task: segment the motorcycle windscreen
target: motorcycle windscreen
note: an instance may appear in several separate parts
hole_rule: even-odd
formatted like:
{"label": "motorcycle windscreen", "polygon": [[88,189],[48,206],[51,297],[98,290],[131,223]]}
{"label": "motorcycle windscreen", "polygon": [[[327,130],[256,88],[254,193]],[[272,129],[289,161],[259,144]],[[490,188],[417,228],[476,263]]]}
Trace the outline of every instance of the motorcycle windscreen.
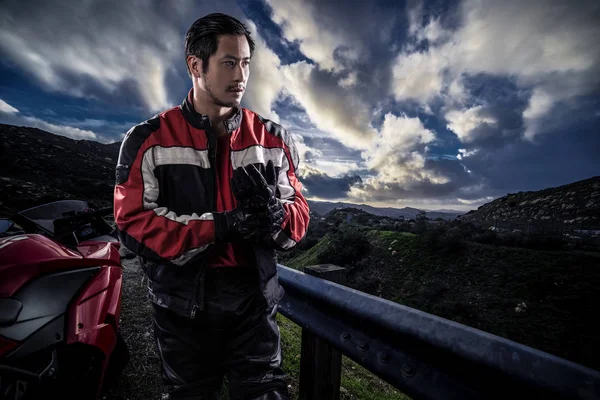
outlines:
{"label": "motorcycle windscreen", "polygon": [[89,208],[87,201],[78,200],[63,200],[41,205],[19,212],[21,216],[52,234],[54,234],[54,220],[55,220],[69,214],[84,210]]}

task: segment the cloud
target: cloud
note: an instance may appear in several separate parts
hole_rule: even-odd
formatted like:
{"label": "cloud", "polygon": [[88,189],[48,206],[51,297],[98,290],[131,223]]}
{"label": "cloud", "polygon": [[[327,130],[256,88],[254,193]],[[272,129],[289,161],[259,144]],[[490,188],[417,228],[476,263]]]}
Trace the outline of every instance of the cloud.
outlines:
{"label": "cloud", "polygon": [[447,128],[457,134],[462,143],[468,143],[474,141],[474,135],[478,132],[477,128],[484,124],[495,126],[497,124],[497,120],[493,117],[486,114],[483,106],[477,106],[461,111],[457,110],[453,110],[446,113],[445,118],[448,122]]}
{"label": "cloud", "polygon": [[346,77],[342,78],[338,81],[338,84],[343,88],[348,89],[356,85],[358,81],[357,71],[352,71],[347,74]]}
{"label": "cloud", "polygon": [[539,124],[541,119],[546,115],[553,105],[556,100],[541,88],[535,88],[529,102],[528,107],[522,113],[526,126],[526,130],[524,134],[525,138],[529,140],[533,139],[539,130]]}
{"label": "cloud", "polygon": [[473,171],[473,179],[485,185],[485,190],[479,190],[481,197],[503,195],[520,191],[539,190],[566,184],[598,175],[600,165],[598,159],[600,144],[597,138],[598,117],[590,118],[588,108],[572,115],[574,122],[551,135],[541,135],[535,141],[510,142],[502,147],[498,147],[492,152],[482,149],[468,148],[463,150],[465,156],[459,161],[468,170]]}
{"label": "cloud", "polygon": [[395,61],[393,68],[393,93],[397,101],[401,101],[409,99],[414,99],[426,104],[442,92],[444,80],[444,71],[447,66],[447,61],[442,54],[436,53],[426,53],[416,52],[409,54],[401,53]]}
{"label": "cloud", "polygon": [[25,74],[38,80],[44,89],[87,99],[100,99],[110,102],[117,98],[134,94],[148,111],[155,112],[172,106],[169,100],[169,89],[166,84],[167,75],[174,72],[174,65],[184,68],[182,24],[190,17],[188,12],[193,10],[191,1],[179,2],[177,7],[139,7],[137,3],[114,1],[94,2],[73,2],[51,3],[43,1],[31,2],[24,8],[22,4],[12,1],[2,2],[0,22],[0,53]]}
{"label": "cloud", "polygon": [[295,143],[296,148],[298,152],[300,161],[299,166],[298,176],[302,177],[306,175],[310,170],[310,166],[314,161],[316,157],[322,156],[322,152],[319,150],[311,147],[306,144],[303,136],[294,132],[291,132],[293,138]]}
{"label": "cloud", "polygon": [[293,134],[300,158],[299,177],[302,179],[313,176],[314,182],[314,175],[323,175],[335,179],[340,179],[347,180],[344,176],[355,176],[357,171],[363,169],[362,162],[359,154],[355,154],[338,142],[332,139],[324,138],[305,138],[298,134]]}
{"label": "cloud", "polygon": [[451,32],[445,29],[440,22],[439,18],[435,19],[432,19],[424,28],[420,29],[416,28],[417,40],[422,41],[427,40],[429,43],[434,44],[441,41],[447,40],[450,36]]}
{"label": "cloud", "polygon": [[98,140],[98,135],[93,131],[65,125],[55,124],[30,116],[23,115],[15,108],[0,98],[0,120],[4,123],[12,125],[34,127],[56,134],[72,138],[77,140],[81,139]]}
{"label": "cloud", "polygon": [[367,160],[367,164],[370,168],[375,169],[381,172],[387,169],[395,169],[397,158],[411,155],[410,157],[415,159],[411,154],[423,152],[426,144],[431,142],[436,138],[433,132],[425,128],[419,118],[409,118],[405,116],[398,117],[388,112],[384,118],[384,122],[377,141],[372,144],[370,149],[363,153],[363,157]]}
{"label": "cloud", "polygon": [[[283,123],[289,121],[290,117],[286,115],[283,122],[274,108],[275,103],[284,101],[298,107],[301,112],[296,114],[308,115],[309,121],[303,121],[304,126],[312,125],[320,135],[329,135],[352,147],[365,148],[377,133],[370,124],[370,107],[357,96],[354,87],[358,81],[357,71],[348,71],[339,76],[316,65],[304,61],[283,65],[280,58],[269,48],[264,40],[257,34],[257,49],[252,64],[247,94],[244,99],[245,105],[259,113]],[[283,2],[278,0],[269,2],[273,9],[272,19],[281,25],[287,40],[305,40],[300,48],[307,56],[327,63],[333,59],[333,53],[339,54],[339,47],[345,43],[341,40],[323,40],[321,35],[317,41],[313,31],[317,23],[313,15],[316,11],[315,7],[309,4],[304,4],[300,7],[294,2]],[[344,59],[356,59],[352,52],[342,51]],[[256,25],[251,21],[246,21],[251,30],[257,32]],[[321,31],[325,37],[333,38],[335,35]],[[289,20],[288,16],[295,15],[299,16]],[[323,49],[317,51],[317,47],[323,45]]]}
{"label": "cloud", "polygon": [[306,190],[305,196],[310,199],[317,199],[338,200],[346,198],[351,186],[362,181],[360,176],[348,174],[337,177],[333,177],[316,169],[311,167],[307,167],[306,172],[302,178],[303,185]]}
{"label": "cloud", "polygon": [[72,138],[77,140],[81,139],[96,140],[98,139],[98,135],[92,131],[69,126],[52,124],[34,117],[22,117],[27,126],[32,126],[55,134],[64,136]]}
{"label": "cloud", "polygon": [[342,90],[326,71],[317,70],[314,66],[303,61],[280,67],[284,80],[284,91],[292,95],[304,109],[312,122],[319,129],[329,133],[348,146],[356,148],[366,148],[376,135],[376,130],[371,126],[369,108],[358,98],[354,97],[352,93]]}
{"label": "cloud", "polygon": [[458,188],[466,173],[456,161],[438,160],[429,157],[429,145],[435,143],[436,137],[433,131],[426,129],[419,118],[410,118],[404,115],[398,116],[389,113],[385,116],[378,140],[374,142],[369,149],[363,152],[367,168],[372,171],[372,175],[350,189],[349,196],[356,201],[382,201],[387,202],[405,198],[413,199],[420,197],[424,198],[448,195]]}
{"label": "cloud", "polygon": [[280,119],[279,115],[273,110],[272,106],[279,96],[283,87],[282,76],[280,69],[281,62],[279,58],[267,45],[264,40],[258,33],[256,26],[253,21],[246,19],[244,22],[250,31],[255,41],[255,52],[251,61],[250,76],[248,81],[247,90],[244,100],[244,105],[264,117],[279,123]]}
{"label": "cloud", "polygon": [[70,126],[84,130],[93,130],[96,134],[96,140],[103,143],[108,143],[122,140],[129,129],[139,123],[139,121],[128,121],[122,122],[111,120],[87,118],[83,120],[80,120],[72,118],[64,118],[60,120],[60,125]]}
{"label": "cloud", "polygon": [[9,114],[14,114],[19,112],[19,110],[13,107],[9,104],[5,102],[6,101],[0,99],[0,113]]}
{"label": "cloud", "polygon": [[[400,17],[381,7],[374,7],[366,3],[355,3],[341,11],[338,2],[316,1],[307,0],[299,3],[287,0],[268,0],[272,20],[280,27],[286,42],[298,46],[298,51],[311,61],[301,60],[282,65],[279,69],[283,76],[283,93],[294,97],[295,101],[301,106],[317,129],[353,148],[365,149],[378,134],[371,123],[374,109],[387,100],[382,95],[389,79],[388,74],[389,40],[394,34],[394,27]],[[378,21],[378,24],[364,24],[365,20]],[[274,78],[278,79],[280,75],[274,74]]]}
{"label": "cloud", "polygon": [[434,131],[427,129],[419,118],[411,118],[404,115],[397,116],[387,113],[384,119],[379,138],[369,150],[362,152],[371,175],[353,185],[348,193],[349,201],[370,203],[382,206],[402,207],[406,206],[437,209],[450,207],[457,210],[466,210],[490,200],[490,196],[502,194],[490,186],[490,182],[481,175],[473,173],[464,162],[479,153],[479,149],[460,149],[457,156],[440,157],[431,153],[431,149],[439,141]]}
{"label": "cloud", "polygon": [[344,68],[333,56],[337,49],[342,48],[342,52],[337,54],[347,59],[354,60],[358,57],[353,45],[343,33],[335,30],[335,25],[328,25],[326,29],[318,21],[318,14],[315,6],[309,2],[300,2],[292,0],[266,0],[272,9],[272,18],[274,22],[281,26],[286,39],[291,42],[297,41],[303,54],[315,61],[321,68],[336,71]]}
{"label": "cloud", "polygon": [[335,159],[331,160],[320,159],[316,159],[310,164],[316,169],[330,176],[337,177],[347,175],[352,172],[359,170],[359,165],[355,162],[351,161],[347,161]]}
{"label": "cloud", "polygon": [[460,160],[473,155],[477,153],[479,151],[478,149],[472,150],[463,149],[459,149],[458,152],[459,154],[456,156],[458,160]]}
{"label": "cloud", "polygon": [[55,134],[68,137],[77,140],[85,139],[90,140],[98,140],[98,136],[92,131],[69,126],[53,124],[34,117],[0,114],[0,118],[3,123],[18,126],[34,127]]}
{"label": "cloud", "polygon": [[[539,123],[548,113],[552,105],[558,102],[589,93],[598,88],[600,84],[600,26],[597,18],[600,6],[596,3],[584,1],[572,2],[550,1],[522,2],[484,2],[473,0],[465,0],[458,7],[459,27],[453,30],[446,29],[435,16],[430,16],[430,23],[421,24],[422,6],[411,10],[409,32],[419,41],[426,41],[425,49],[407,46],[397,57],[394,63],[394,84],[391,93],[399,100],[413,99],[426,104],[445,95],[452,100],[465,100],[464,91],[456,85],[461,76],[482,74],[512,77],[520,88],[532,90],[529,108],[523,113],[526,129],[523,135],[530,140],[542,129]],[[463,116],[475,114],[472,108],[460,111]],[[458,115],[450,112],[450,117],[455,119]]]}
{"label": "cloud", "polygon": [[451,41],[440,50],[449,57],[455,69],[472,73],[484,72],[494,74],[515,74],[523,79],[530,78],[536,81],[540,75],[557,72],[574,73],[584,72],[594,67],[598,60],[599,45],[596,39],[600,30],[595,15],[599,5],[586,1],[563,2],[559,1],[515,2],[482,2],[474,0],[468,0],[461,4],[463,25],[453,36]]}

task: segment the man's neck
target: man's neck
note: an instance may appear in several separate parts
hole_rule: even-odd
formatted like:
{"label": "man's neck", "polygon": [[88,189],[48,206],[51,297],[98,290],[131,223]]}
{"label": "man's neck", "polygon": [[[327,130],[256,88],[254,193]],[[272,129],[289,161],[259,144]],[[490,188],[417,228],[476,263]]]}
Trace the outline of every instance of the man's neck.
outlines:
{"label": "man's neck", "polygon": [[227,132],[222,122],[232,116],[235,111],[235,107],[223,107],[208,101],[204,96],[202,92],[198,90],[194,90],[193,97],[193,105],[196,112],[204,115],[208,115],[212,125],[220,136],[228,133]]}

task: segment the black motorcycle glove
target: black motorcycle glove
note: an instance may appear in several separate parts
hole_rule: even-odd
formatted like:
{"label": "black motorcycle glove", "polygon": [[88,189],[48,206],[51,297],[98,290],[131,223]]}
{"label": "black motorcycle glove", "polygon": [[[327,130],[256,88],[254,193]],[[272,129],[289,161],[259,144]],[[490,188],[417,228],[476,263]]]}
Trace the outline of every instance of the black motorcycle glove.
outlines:
{"label": "black motorcycle glove", "polygon": [[[244,221],[238,224],[239,228],[235,228],[235,224],[230,224],[233,228],[233,236],[256,243],[269,243],[276,232],[280,229],[285,217],[285,211],[281,202],[276,196],[277,172],[272,161],[267,162],[264,177],[254,165],[243,166],[236,169],[230,182],[232,192],[238,203],[239,213],[245,215]],[[236,214],[228,217],[238,218],[240,214]]]}
{"label": "black motorcycle glove", "polygon": [[234,196],[242,208],[257,210],[264,210],[276,197],[277,173],[272,161],[268,161],[265,170],[265,177],[260,173],[255,165],[251,164],[245,167],[243,166],[236,169],[230,182],[231,188]]}
{"label": "black motorcycle glove", "polygon": [[256,220],[256,218],[252,218],[252,214],[246,210],[239,207],[233,210],[223,212],[213,213],[215,228],[215,237],[216,241],[226,241],[247,239],[252,236],[260,228],[260,224]]}
{"label": "black motorcycle glove", "polygon": [[215,237],[217,241],[248,240],[254,242],[259,242],[265,238],[270,238],[281,226],[285,217],[285,211],[281,203],[278,199],[273,199],[261,210],[249,210],[245,208],[239,207],[233,210],[219,213],[213,213],[215,224]]}
{"label": "black motorcycle glove", "polygon": [[261,234],[269,234],[269,236],[280,230],[286,215],[282,202],[274,196],[262,210],[257,210],[254,215],[261,221]]}

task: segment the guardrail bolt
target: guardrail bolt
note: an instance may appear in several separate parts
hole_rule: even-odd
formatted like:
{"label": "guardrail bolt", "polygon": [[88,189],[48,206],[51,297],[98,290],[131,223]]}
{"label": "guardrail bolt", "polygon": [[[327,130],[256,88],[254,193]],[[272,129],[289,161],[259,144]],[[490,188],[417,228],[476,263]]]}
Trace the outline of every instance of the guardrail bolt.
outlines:
{"label": "guardrail bolt", "polygon": [[414,368],[407,364],[403,364],[401,369],[402,373],[405,377],[412,377],[414,376],[416,372]]}
{"label": "guardrail bolt", "polygon": [[389,362],[391,358],[390,354],[386,352],[379,352],[378,355],[378,359],[380,363],[385,364],[389,363]]}
{"label": "guardrail bolt", "polygon": [[56,333],[55,335],[55,339],[56,341],[60,341],[61,340],[61,336],[60,333]]}
{"label": "guardrail bolt", "polygon": [[369,344],[365,342],[361,341],[358,344],[358,349],[363,352],[368,350],[369,348]]}
{"label": "guardrail bolt", "polygon": [[347,342],[351,339],[351,335],[347,332],[343,332],[341,335],[341,339],[343,342]]}

